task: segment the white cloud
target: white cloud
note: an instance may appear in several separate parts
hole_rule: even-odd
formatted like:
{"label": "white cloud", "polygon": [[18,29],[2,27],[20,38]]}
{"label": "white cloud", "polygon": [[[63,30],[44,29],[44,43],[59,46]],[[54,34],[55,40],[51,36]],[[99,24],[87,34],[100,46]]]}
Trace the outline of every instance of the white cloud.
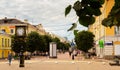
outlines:
{"label": "white cloud", "polygon": [[[49,26],[49,30],[51,30],[51,32],[58,34],[62,36],[66,36],[70,33],[68,32],[67,31],[68,27],[72,26],[67,24],[72,24],[72,23],[77,21],[77,17],[75,16],[74,18],[74,14],[76,13],[71,12],[69,16],[68,14],[68,17],[65,18],[64,14],[65,8],[70,4],[72,4],[76,1],[74,0],[0,0],[0,11],[1,9],[0,13],[0,15],[1,13],[0,18],[9,17],[10,17],[14,18],[15,16],[19,19],[24,20],[24,19],[28,19],[29,22],[34,22],[31,24],[37,24],[42,23],[43,25],[44,26],[49,25],[53,25],[58,26],[56,29],[54,26],[50,27]],[[59,26],[60,24],[65,25],[60,27]],[[62,28],[63,30],[60,29]],[[47,26],[46,28],[48,28]]]}

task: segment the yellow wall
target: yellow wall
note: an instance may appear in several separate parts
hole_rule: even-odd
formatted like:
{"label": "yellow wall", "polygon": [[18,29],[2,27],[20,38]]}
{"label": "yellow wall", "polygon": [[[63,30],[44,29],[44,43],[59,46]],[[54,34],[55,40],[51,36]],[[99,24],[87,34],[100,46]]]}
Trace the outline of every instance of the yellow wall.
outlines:
{"label": "yellow wall", "polygon": [[[5,30],[7,34],[13,34],[11,35],[15,34],[15,26],[11,25],[7,26],[9,25],[4,26],[6,25],[2,26],[0,26],[0,30]],[[11,30],[13,30],[13,33],[11,33]]]}
{"label": "yellow wall", "polygon": [[[105,16],[106,17],[107,17],[112,8],[114,4],[114,0],[109,0],[107,4],[106,2],[107,6],[106,4],[106,11],[104,12]],[[114,34],[114,25],[112,28],[106,27],[106,36],[114,36],[115,32]]]}
{"label": "yellow wall", "polygon": [[119,44],[120,46],[120,41],[115,41],[114,44]]}
{"label": "yellow wall", "polygon": [[107,27],[106,30],[106,36],[114,36],[115,34],[114,26],[111,28]]}
{"label": "yellow wall", "polygon": [[114,36],[115,32],[114,34],[114,27],[110,28],[109,27],[105,27],[101,24],[103,19],[106,18],[111,10],[111,8],[112,8],[114,4],[114,0],[108,0],[108,3],[107,0],[106,1],[101,9],[102,14],[98,17],[96,17],[96,20],[94,24],[89,27],[89,31],[93,32],[93,33],[95,36],[95,41],[97,41],[101,38],[105,36]]}
{"label": "yellow wall", "polygon": [[0,58],[6,58],[7,57],[9,52],[11,52],[11,39],[9,35],[1,34],[0,35]]}
{"label": "yellow wall", "polygon": [[[38,26],[36,27],[30,24],[28,24],[28,33],[33,32],[31,31],[36,31],[37,32],[41,35],[45,35],[46,34],[43,28]],[[39,29],[38,30],[38,28],[39,28]]]}

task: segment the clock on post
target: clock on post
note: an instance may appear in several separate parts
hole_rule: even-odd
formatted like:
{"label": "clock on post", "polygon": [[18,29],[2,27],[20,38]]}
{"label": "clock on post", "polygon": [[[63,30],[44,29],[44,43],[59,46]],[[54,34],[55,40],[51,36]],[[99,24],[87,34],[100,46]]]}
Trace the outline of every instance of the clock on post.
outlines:
{"label": "clock on post", "polygon": [[[26,31],[26,27],[28,26],[16,26],[15,32],[15,36],[19,37],[17,38],[20,39],[19,42],[24,42],[25,44]],[[23,50],[25,46],[23,44],[19,44],[21,45],[20,48],[20,63],[19,67],[24,67],[24,55],[23,52],[24,54]]]}
{"label": "clock on post", "polygon": [[16,26],[16,33],[15,31],[16,35],[16,36],[22,38],[20,37],[24,38],[26,35],[26,26]]}

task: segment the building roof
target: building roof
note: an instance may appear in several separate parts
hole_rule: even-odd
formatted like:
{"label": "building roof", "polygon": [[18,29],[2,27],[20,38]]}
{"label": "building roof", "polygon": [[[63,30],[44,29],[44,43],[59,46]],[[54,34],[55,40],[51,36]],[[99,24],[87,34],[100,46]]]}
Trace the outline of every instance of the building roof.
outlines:
{"label": "building roof", "polygon": [[0,19],[0,24],[24,24],[26,23],[19,20],[14,18],[10,18],[10,19],[5,17],[4,19]]}

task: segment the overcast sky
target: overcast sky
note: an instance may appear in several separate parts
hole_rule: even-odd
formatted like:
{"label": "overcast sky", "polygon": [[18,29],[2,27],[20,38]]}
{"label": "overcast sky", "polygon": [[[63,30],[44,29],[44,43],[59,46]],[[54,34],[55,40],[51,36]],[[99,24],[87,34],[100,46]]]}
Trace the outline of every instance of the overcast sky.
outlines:
{"label": "overcast sky", "polygon": [[[67,37],[70,40],[74,38],[73,33],[72,35],[72,31],[68,32],[66,31],[73,25],[71,25],[72,23],[77,21],[77,16],[76,16],[74,11],[72,9],[72,11],[66,18],[64,15],[65,8],[70,4],[72,4],[77,0],[0,0],[0,18],[8,17],[9,18],[13,18],[17,17],[15,18],[22,20],[27,19],[30,23],[35,25],[38,24],[42,24],[46,31],[48,31],[55,34],[59,35],[63,37]],[[79,26],[76,28],[80,30],[85,30],[86,28],[78,24]]]}

